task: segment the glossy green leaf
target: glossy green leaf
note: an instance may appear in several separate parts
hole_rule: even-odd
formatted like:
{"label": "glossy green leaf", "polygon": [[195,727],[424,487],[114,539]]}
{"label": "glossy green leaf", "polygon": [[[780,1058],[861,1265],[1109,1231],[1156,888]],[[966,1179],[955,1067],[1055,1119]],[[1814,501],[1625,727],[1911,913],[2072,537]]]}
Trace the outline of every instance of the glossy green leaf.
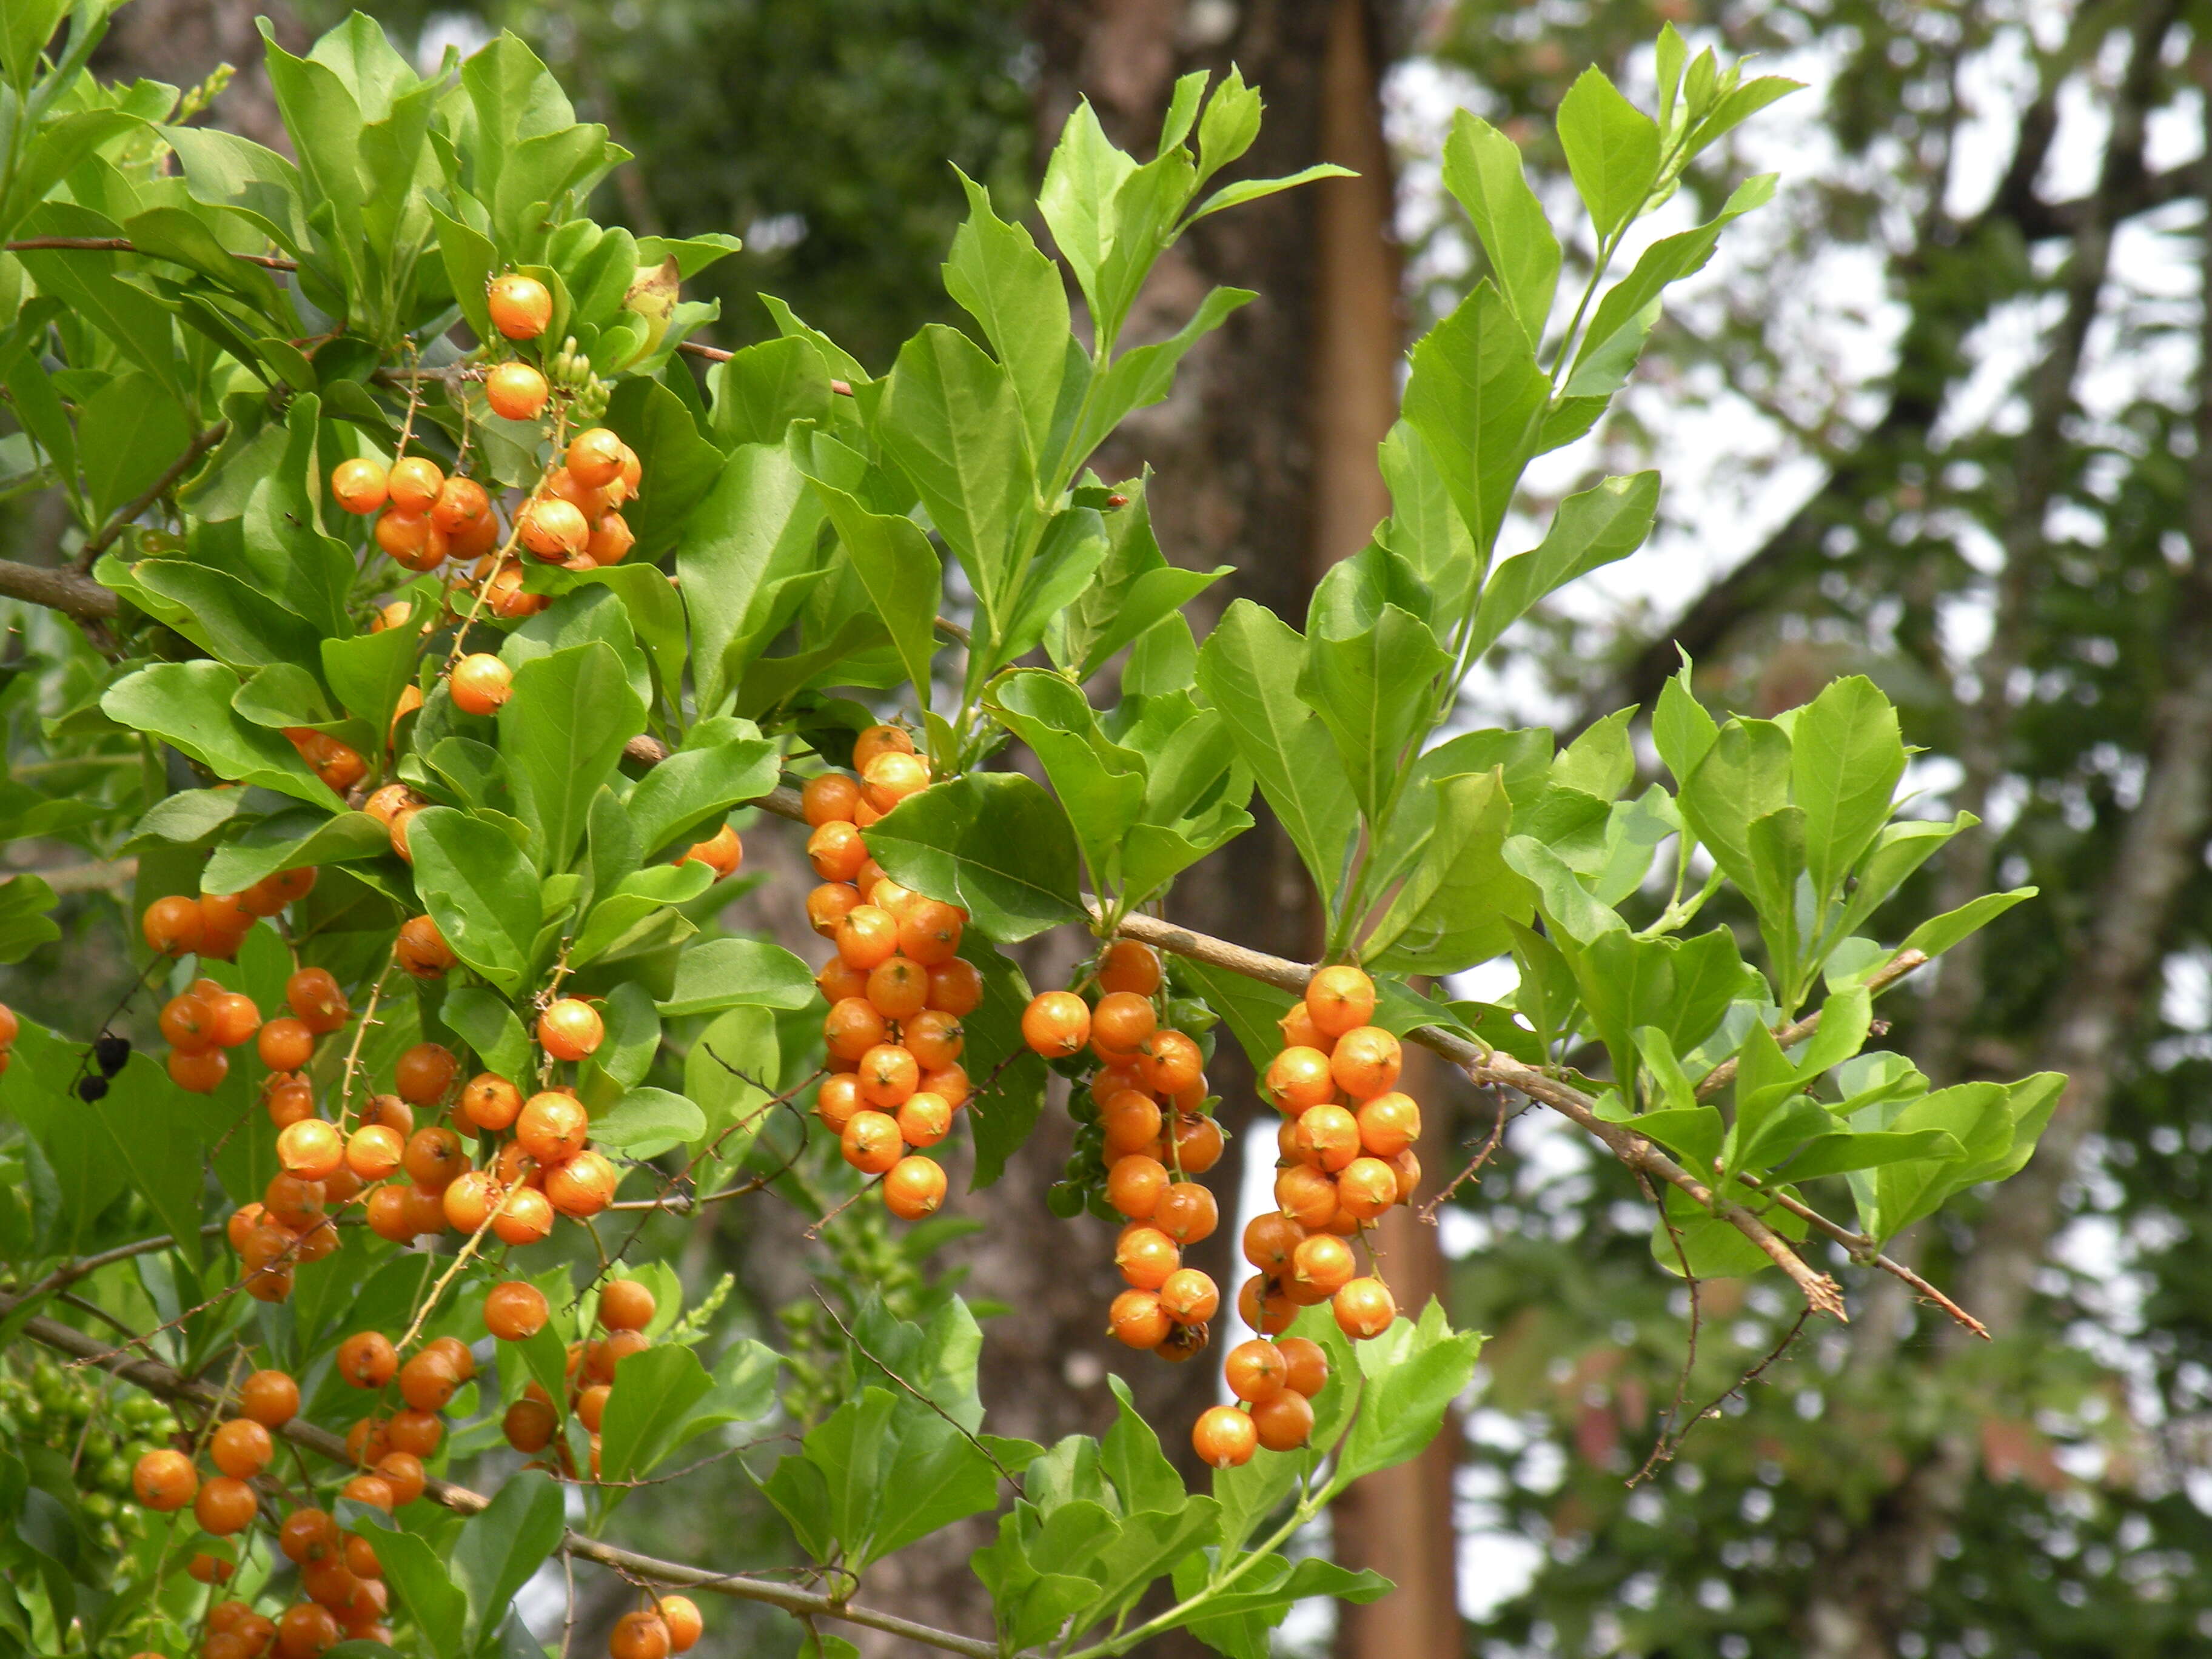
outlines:
{"label": "glossy green leaf", "polygon": [[1581,576],[1628,556],[1643,544],[1654,522],[1659,492],[1659,475],[1654,471],[1607,479],[1594,488],[1568,497],[1558,508],[1542,543],[1534,550],[1506,560],[1495,569],[1483,588],[1470,636],[1467,659],[1471,661],[1487,651],[1505,629],[1544,598]]}
{"label": "glossy green leaf", "polygon": [[698,708],[708,714],[720,709],[747,665],[793,618],[823,568],[819,532],[824,518],[821,501],[785,447],[748,443],[732,450],[711,491],[687,523],[676,550],[682,600],[690,618]]}
{"label": "glossy green leaf", "polygon": [[879,865],[895,879],[927,896],[965,907],[975,931],[1002,943],[1018,942],[1054,925],[1083,920],[1075,836],[1066,815],[1033,780],[1017,773],[982,772],[933,785],[902,802],[869,830],[869,848]]}
{"label": "glossy green leaf", "polygon": [[529,971],[541,919],[540,879],[512,840],[495,824],[453,809],[432,805],[417,813],[408,826],[416,890],[450,947],[461,961],[511,994],[521,991]]}
{"label": "glossy green leaf", "polygon": [[448,1556],[452,1578],[465,1598],[468,1611],[466,1644],[477,1644],[503,1624],[516,1595],[558,1546],[566,1533],[562,1487],[543,1471],[523,1469],[507,1478],[497,1489],[489,1507],[464,1523]]}
{"label": "glossy green leaf", "polygon": [[659,1005],[663,1018],[720,1012],[738,1005],[793,1010],[808,1006],[816,998],[812,973],[800,958],[773,943],[743,938],[726,938],[687,948],[679,962],[673,992]]}
{"label": "glossy green leaf", "polygon": [[158,663],[125,677],[102,695],[100,707],[109,718],[168,742],[222,777],[273,789],[333,812],[342,810],[340,799],[319,781],[289,743],[277,733],[247,723],[231,708],[231,699],[240,684],[235,673],[217,662]]}
{"label": "glossy green leaf", "polygon": [[1553,302],[1560,265],[1560,248],[1541,205],[1528,184],[1518,146],[1487,122],[1465,110],[1456,112],[1443,150],[1442,178],[1444,186],[1468,215],[1502,290],[1532,343],[1541,342]]}
{"label": "glossy green leaf", "polygon": [[1479,559],[1486,562],[1534,441],[1549,393],[1549,383],[1535,362],[1528,337],[1494,285],[1486,279],[1413,347],[1402,416],[1423,438],[1472,537]]}
{"label": "glossy green leaf", "polygon": [[1660,137],[1655,122],[1627,100],[1599,69],[1585,69],[1560,102],[1558,117],[1559,137],[1575,184],[1601,238],[1609,237],[1638,214],[1652,189],[1659,163]]}

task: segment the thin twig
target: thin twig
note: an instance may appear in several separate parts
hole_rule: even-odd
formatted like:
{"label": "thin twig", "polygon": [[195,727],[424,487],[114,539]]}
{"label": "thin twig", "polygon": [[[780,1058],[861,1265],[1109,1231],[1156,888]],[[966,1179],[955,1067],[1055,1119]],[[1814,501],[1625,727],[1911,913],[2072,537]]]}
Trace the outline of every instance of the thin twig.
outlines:
{"label": "thin twig", "polygon": [[79,573],[88,572],[100,553],[114,542],[131,522],[168,493],[186,471],[210,449],[221,443],[229,432],[228,421],[218,421],[193,437],[183,453],[139,497],[118,510],[101,530],[86,543],[77,556],[75,567]]}
{"label": "thin twig", "polygon": [[1638,1171],[1636,1179],[1647,1201],[1653,1204],[1675,1250],[1690,1298],[1689,1322],[1686,1350],[1673,1398],[1658,1436],[1641,1468],[1626,1484],[1632,1489],[1649,1477],[1661,1462],[1670,1460],[1669,1438],[1685,1424],[1682,1413],[1695,1362],[1701,1322],[1700,1282],[1691,1268],[1683,1237],[1645,1176]]}
{"label": "thin twig", "polygon": [[939,1402],[904,1378],[866,1347],[838,1314],[817,1286],[812,1291],[816,1299],[850,1345],[900,1388],[930,1409],[961,1433],[1018,1493],[1022,1490],[1019,1480],[975,1434],[952,1417]]}
{"label": "thin twig", "polygon": [[1498,1149],[1510,1115],[1504,1091],[1494,1088],[1490,1090],[1497,1107],[1495,1121],[1485,1144],[1467,1167],[1443,1186],[1419,1212],[1419,1219],[1428,1225],[1437,1225],[1437,1211],[1468,1181],[1478,1178],[1478,1174]]}
{"label": "thin twig", "polygon": [[[141,251],[134,243],[125,238],[84,238],[56,236],[23,239],[8,241],[4,246],[7,252],[44,251],[80,251],[138,254]],[[300,268],[297,262],[289,258],[233,252],[229,257],[277,271],[295,271]],[[155,253],[146,257],[166,258]]]}
{"label": "thin twig", "polygon": [[1797,1339],[1813,1310],[1808,1307],[1802,1310],[1795,1322],[1770,1352],[1720,1395],[1685,1422],[1670,1443],[1654,1449],[1653,1459],[1660,1462],[1673,1461],[1697,1423],[1717,1415],[1728,1400],[1741,1394],[1783,1357]]}

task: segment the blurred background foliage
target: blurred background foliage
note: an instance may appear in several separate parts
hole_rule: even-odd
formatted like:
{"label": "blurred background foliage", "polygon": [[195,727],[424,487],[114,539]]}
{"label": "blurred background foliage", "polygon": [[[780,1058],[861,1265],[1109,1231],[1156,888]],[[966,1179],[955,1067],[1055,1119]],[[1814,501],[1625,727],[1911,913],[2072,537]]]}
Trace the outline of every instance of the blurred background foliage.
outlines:
{"label": "blurred background foliage", "polygon": [[[1624,410],[1540,488],[1656,460],[1668,473],[1664,527],[1638,584],[1587,586],[1521,629],[1468,695],[1468,718],[1574,724],[1652,693],[1682,638],[1714,708],[1770,714],[1838,672],[1867,672],[1903,705],[1928,812],[1974,810],[1990,826],[1966,853],[1999,884],[2044,890],[1992,928],[1981,957],[1887,1008],[1938,1082],[2058,1063],[2083,1079],[2055,1148],[1997,1209],[1923,1231],[1897,1248],[1999,1326],[1988,1346],[1856,1274],[1851,1328],[1810,1331],[1747,1389],[1730,1389],[1790,1329],[1788,1301],[1763,1283],[1704,1285],[1686,1376],[1690,1294],[1651,1261],[1645,1202],[1623,1171],[1531,1116],[1441,1219],[1454,1321],[1494,1333],[1452,1477],[1466,1652],[1725,1659],[2178,1657],[2212,1642],[2212,416],[2204,361],[2206,5],[2178,0],[1376,0],[1364,6],[1396,158],[1407,326],[1450,306],[1478,275],[1469,240],[1437,205],[1436,149],[1461,103],[1506,128],[1562,191],[1549,116],[1583,64],[1648,86],[1650,37],[1662,21],[1811,85],[1687,185],[1660,229],[1707,216],[1714,179],[1773,167],[1784,189],[1660,330]],[[765,331],[753,290],[775,292],[872,364],[945,307],[934,271],[960,207],[948,157],[1025,213],[1050,42],[1080,37],[1092,68],[1204,49],[1254,53],[1317,0],[577,0],[456,6],[371,3],[400,42],[428,52],[514,27],[635,155],[599,210],[641,231],[736,230],[750,246],[713,273],[725,346]],[[968,1247],[943,1228],[904,1254],[864,1225],[814,1244],[778,1206],[656,1219],[649,1244],[697,1296],[737,1275],[719,1319],[770,1335],[810,1288],[961,1271]],[[119,21],[106,70],[191,82],[219,58],[249,64],[254,6],[228,0],[141,0]],[[0,977],[0,995],[40,1017],[117,998],[129,981],[112,907],[87,878],[65,908],[65,938]],[[653,1553],[772,1565],[757,1497],[736,1478],[632,1498],[625,1522]],[[764,879],[740,921],[790,929],[805,878],[767,830],[746,844]],[[0,690],[14,754],[69,699],[56,676],[21,673]],[[986,1398],[1054,1376],[1097,1391],[1047,1337],[1039,1353],[994,1347]],[[786,1622],[719,1609],[702,1652],[777,1654],[796,1641]],[[1285,1635],[1291,1650],[1383,1659],[1318,1607]],[[1720,1403],[1674,1455],[1630,1486],[1676,1404]],[[10,556],[40,558],[54,530],[35,496],[4,506]],[[1013,1237],[1042,1194],[1010,1181],[971,1209]],[[33,618],[9,662],[69,659],[58,620]],[[295,40],[336,21],[333,0],[291,0],[275,26]],[[1934,909],[1973,869],[1930,869],[1898,908]],[[1233,388],[1248,407],[1316,394],[1256,373]],[[1464,1099],[1450,1140],[1479,1144],[1494,1103]],[[216,116],[256,130],[250,69]],[[98,829],[31,849],[49,866],[85,857]],[[613,1602],[582,1605],[576,1638],[595,1651]],[[1210,567],[1219,549],[1179,544],[1171,557]]]}

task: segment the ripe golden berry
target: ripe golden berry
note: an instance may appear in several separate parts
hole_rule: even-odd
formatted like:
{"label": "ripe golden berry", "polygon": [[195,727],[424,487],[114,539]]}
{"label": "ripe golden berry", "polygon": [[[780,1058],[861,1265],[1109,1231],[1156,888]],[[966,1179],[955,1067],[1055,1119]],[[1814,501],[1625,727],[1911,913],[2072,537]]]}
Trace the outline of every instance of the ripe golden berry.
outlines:
{"label": "ripe golden berry", "polygon": [[513,675],[507,664],[496,656],[487,653],[475,653],[463,657],[454,667],[449,679],[449,692],[456,707],[466,714],[480,716],[493,714],[511,695]]}
{"label": "ripe golden berry", "polygon": [[1337,1037],[1369,1023],[1376,1004],[1376,992],[1370,977],[1355,967],[1339,965],[1321,969],[1309,981],[1302,1004],[1316,1027],[1329,1037]]}
{"label": "ripe golden berry", "polygon": [[1333,1311],[1339,1328],[1353,1340],[1367,1340],[1379,1335],[1388,1329],[1397,1315],[1394,1298],[1387,1285],[1378,1279],[1364,1277],[1351,1279],[1336,1292],[1333,1299]]}
{"label": "ripe golden berry", "polygon": [[538,1038],[541,1046],[557,1060],[579,1060],[595,1052],[604,1039],[605,1029],[600,1015],[589,1004],[573,997],[556,1000],[547,1007],[538,1021]]}
{"label": "ripe golden berry", "polygon": [[252,1373],[240,1387],[239,1407],[245,1417],[267,1428],[276,1428],[289,1421],[299,1412],[301,1399],[297,1383],[287,1372],[266,1368]]}
{"label": "ripe golden berry", "polygon": [[884,1203],[893,1214],[904,1220],[917,1221],[934,1212],[943,1203],[947,1189],[947,1178],[943,1166],[933,1159],[915,1153],[902,1157],[885,1174],[884,1184]]}
{"label": "ripe golden berry", "polygon": [[551,320],[553,303],[550,293],[542,282],[521,273],[509,272],[492,278],[487,288],[487,307],[494,326],[507,338],[519,340],[532,339],[543,333]]}
{"label": "ripe golden berry", "polygon": [[1151,1350],[1167,1339],[1175,1322],[1161,1305],[1158,1295],[1151,1291],[1132,1288],[1117,1295],[1109,1310],[1108,1334],[1131,1348]]}
{"label": "ripe golden berry", "polygon": [[176,1450],[165,1449],[146,1453],[139,1458],[133,1470],[133,1490],[138,1502],[145,1507],[164,1512],[173,1511],[191,1502],[199,1488],[198,1475],[190,1459]]}
{"label": "ripe golden berry", "polygon": [[520,362],[506,362],[491,368],[485,376],[486,399],[495,414],[511,421],[533,421],[542,413],[550,398],[550,388],[544,374],[533,366]]}
{"label": "ripe golden berry", "polygon": [[1224,1362],[1224,1377],[1231,1392],[1239,1400],[1256,1403],[1285,1389],[1289,1366],[1277,1344],[1255,1337],[1230,1350]]}
{"label": "ripe golden berry", "polygon": [[1078,1054],[1091,1039],[1091,1012],[1081,997],[1067,991],[1049,991],[1035,996],[1022,1013],[1021,1028],[1024,1042],[1035,1052],[1049,1059]]}
{"label": "ripe golden berry", "polygon": [[374,460],[357,458],[341,462],[333,469],[330,482],[332,496],[342,509],[349,514],[363,516],[378,512],[384,506],[388,495],[387,475],[384,467]]}
{"label": "ripe golden berry", "polygon": [[1148,998],[1159,990],[1164,976],[1160,957],[1152,947],[1134,939],[1121,939],[1113,941],[1102,954],[1097,969],[1101,989],[1107,993],[1125,992]]}
{"label": "ripe golden berry", "polygon": [[1305,1444],[1311,1435],[1315,1419],[1312,1406],[1305,1395],[1285,1388],[1267,1399],[1253,1406],[1250,1414],[1259,1445],[1273,1451],[1290,1451]]}
{"label": "ripe golden berry", "polygon": [[1248,1463],[1258,1444],[1258,1436],[1250,1416],[1234,1407],[1215,1405],[1200,1415],[1192,1430],[1192,1446],[1202,1462],[1219,1470]]}

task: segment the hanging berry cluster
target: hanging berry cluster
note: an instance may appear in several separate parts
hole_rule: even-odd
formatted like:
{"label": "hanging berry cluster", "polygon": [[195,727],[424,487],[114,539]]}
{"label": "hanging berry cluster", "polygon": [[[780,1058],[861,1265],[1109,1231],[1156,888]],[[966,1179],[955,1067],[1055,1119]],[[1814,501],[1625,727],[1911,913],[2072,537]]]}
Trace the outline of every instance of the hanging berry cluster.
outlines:
{"label": "hanging berry cluster", "polygon": [[858,778],[834,770],[811,778],[802,791],[809,860],[821,881],[806,900],[810,925],[836,948],[816,981],[830,1007],[823,1025],[829,1072],[817,1092],[815,1111],[838,1139],[843,1160],[864,1174],[881,1177],[884,1206],[902,1219],[920,1220],[939,1209],[948,1189],[944,1166],[921,1151],[943,1142],[973,1087],[959,1060],[965,1043],[960,1019],[981,1005],[983,984],[976,967],[957,955],[968,913],[958,906],[926,897],[887,878],[867,851],[864,830],[931,781],[928,766],[902,729],[884,724],[860,733],[853,757]]}
{"label": "hanging berry cluster", "polygon": [[1114,1259],[1127,1285],[1109,1309],[1108,1332],[1124,1344],[1179,1362],[1205,1350],[1220,1297],[1212,1277],[1182,1262],[1182,1249],[1213,1234],[1219,1221],[1212,1191],[1194,1178],[1213,1168],[1224,1149],[1223,1132],[1211,1113],[1200,1041],[1162,1020],[1169,1008],[1161,961],[1148,946],[1119,939],[1108,946],[1083,984],[1096,1003],[1073,990],[1042,993],[1024,1010],[1022,1030],[1025,1044],[1066,1071],[1074,1070],[1070,1103],[1080,1126],[1060,1207],[1073,1212],[1069,1197],[1123,1218]]}
{"label": "hanging berry cluster", "polygon": [[[190,1506],[201,1529],[218,1541],[191,1557],[191,1576],[209,1583],[227,1582],[234,1571],[228,1541],[261,1524],[272,1529],[278,1551],[296,1567],[300,1600],[273,1619],[239,1600],[216,1603],[208,1616],[201,1659],[254,1659],[272,1649],[283,1659],[319,1654],[344,1638],[389,1643],[387,1586],[371,1538],[343,1529],[327,1509],[301,1503],[283,1510],[255,1485],[276,1456],[274,1436],[301,1412],[301,1389],[285,1370],[255,1370],[224,1401],[200,1441],[216,1473],[204,1480],[195,1455],[173,1446],[143,1451],[131,1470],[132,1495],[147,1509],[167,1513]],[[429,1340],[405,1360],[383,1332],[362,1329],[340,1342],[334,1364],[343,1382],[377,1397],[345,1437],[350,1473],[334,1474],[335,1496],[393,1513],[422,1498],[428,1483],[424,1462],[436,1455],[447,1428],[442,1413],[477,1370],[471,1346],[450,1334]],[[656,1311],[653,1294],[642,1283],[617,1279],[603,1287],[599,1303],[605,1338],[570,1346],[568,1409],[589,1431],[592,1472],[598,1470],[599,1428],[622,1359],[650,1346],[643,1332]],[[610,1644],[613,1659],[662,1659],[692,1647],[702,1632],[699,1608],[686,1597],[671,1595],[620,1622]],[[533,1456],[552,1447],[563,1474],[575,1474],[551,1399],[533,1382],[503,1419],[508,1443]],[[489,1291],[482,1315],[487,1331],[504,1342],[525,1340],[544,1327],[550,1312],[543,1293],[526,1281],[510,1280]]]}

